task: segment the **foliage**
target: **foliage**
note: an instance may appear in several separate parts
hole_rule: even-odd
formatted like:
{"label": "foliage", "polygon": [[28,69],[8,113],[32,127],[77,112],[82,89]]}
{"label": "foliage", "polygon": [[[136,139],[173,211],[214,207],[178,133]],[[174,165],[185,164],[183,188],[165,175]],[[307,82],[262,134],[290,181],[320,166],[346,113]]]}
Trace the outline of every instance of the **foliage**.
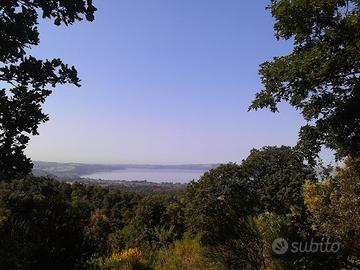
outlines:
{"label": "foliage", "polygon": [[207,260],[204,255],[204,250],[200,243],[199,238],[190,239],[189,237],[185,237],[184,239],[178,240],[171,246],[160,250],[157,258],[156,263],[155,270],[202,270],[208,269],[207,270],[215,269]]}
{"label": "foliage", "polygon": [[111,227],[109,219],[105,214],[105,211],[101,209],[97,209],[91,213],[90,220],[88,226],[86,226],[84,232],[87,239],[92,243],[96,243],[96,249],[98,253],[106,252],[107,253],[109,249],[109,240],[108,242],[109,235],[111,231]]}
{"label": "foliage", "polygon": [[286,239],[288,235],[286,235],[286,231],[289,226],[291,226],[291,222],[288,217],[284,217],[270,212],[265,212],[255,218],[255,222],[262,240],[263,248],[263,268],[268,269],[285,270],[289,267],[284,257],[280,257],[274,256],[272,249],[272,242],[276,239],[280,237]]}
{"label": "foliage", "polygon": [[92,251],[82,233],[84,220],[82,214],[65,199],[59,183],[43,179],[28,178],[6,183],[4,182],[0,183],[0,207],[2,214],[0,232],[0,269],[85,269],[84,261]]}
{"label": "foliage", "polygon": [[276,57],[271,61],[263,63],[260,68],[260,73],[264,89],[257,94],[249,109],[270,108],[272,112],[277,112],[277,104],[284,101],[300,111],[308,123],[300,129],[299,148],[312,163],[323,145],[337,151],[338,157],[345,157],[349,155],[356,157],[360,155],[360,109],[359,105],[360,97],[360,2],[356,0],[272,0],[269,7],[275,20],[275,34],[278,39],[290,39],[294,41],[294,48],[292,53],[286,56]]}
{"label": "foliage", "polygon": [[241,164],[240,168],[242,177],[246,178],[248,182],[252,182],[256,189],[256,195],[259,201],[260,208],[261,212],[265,211],[274,212],[278,214],[291,213],[291,207],[303,208],[302,187],[306,179],[310,179],[315,180],[315,171],[309,166],[304,163],[304,158],[297,152],[293,148],[285,146],[279,147],[264,147],[259,150],[255,149],[251,150],[250,154]]}
{"label": "foliage", "polygon": [[[167,192],[157,188],[142,187],[140,192],[127,192],[78,183],[68,184],[45,178],[17,176],[30,173],[33,164],[23,153],[31,135],[36,135],[39,124],[49,119],[41,107],[56,85],[70,83],[79,86],[80,81],[76,70],[57,59],[41,61],[27,54],[27,49],[39,44],[38,16],[54,20],[55,25],[68,25],[83,19],[93,21],[95,9],[91,0],[77,0],[69,1],[12,0],[0,2],[0,84],[5,85],[0,92],[0,269],[109,269],[128,270],[155,269],[159,270],[214,269],[274,270],[289,269],[359,269],[360,255],[360,144],[359,140],[360,102],[360,1],[353,0],[272,0],[269,7],[276,21],[275,28],[277,38],[294,39],[293,53],[262,64],[260,71],[265,89],[257,95],[250,109],[269,107],[275,113],[279,102],[286,101],[300,111],[308,122],[301,130],[297,148],[283,146],[253,149],[248,157],[239,165],[232,163],[222,165],[204,174],[199,181],[192,181],[183,193],[172,188]],[[281,236],[290,242],[304,242],[310,239],[319,240],[324,237],[341,241],[345,248],[337,254],[305,253],[287,253],[280,257],[272,253],[271,242]],[[339,158],[348,156],[344,168],[338,168],[334,176],[325,171],[323,182],[317,182],[313,166],[315,158],[323,145],[336,150]]]}
{"label": "foliage", "polygon": [[25,0],[21,1],[0,1],[0,83],[4,87],[0,89],[0,176],[5,177],[21,174],[30,174],[32,167],[31,160],[24,155],[24,150],[29,140],[29,135],[37,135],[38,125],[48,120],[48,116],[43,112],[41,106],[52,92],[52,88],[59,84],[70,83],[80,87],[76,69],[65,64],[60,59],[46,60],[39,60],[27,53],[27,49],[39,44],[38,20],[39,14],[44,18],[53,19],[56,25],[64,24],[68,25],[85,18],[91,22],[94,18],[94,13],[96,9],[92,4],[92,0],[82,1],[84,0],[64,1],[55,0],[41,1]]}
{"label": "foliage", "polygon": [[319,240],[313,232],[308,220],[308,214],[303,200],[302,189],[306,179],[312,179],[308,182],[316,182],[314,169],[305,163],[301,155],[294,148],[283,146],[281,147],[265,147],[259,150],[253,149],[249,156],[240,165],[232,164],[222,165],[208,172],[198,181],[190,184],[185,195],[186,204],[185,215],[188,230],[194,234],[200,234],[201,243],[204,247],[204,255],[217,265],[219,269],[279,269],[324,269],[335,262],[326,254],[287,254],[280,258],[274,257],[270,249],[272,241],[276,238],[283,237],[291,242],[305,242],[313,238]]}
{"label": "foliage", "polygon": [[190,183],[185,194],[186,206],[186,222],[189,229],[195,233],[200,232],[214,232],[227,231],[231,234],[232,223],[242,217],[253,213],[255,204],[256,207],[256,200],[252,184],[244,181],[240,174],[240,168],[237,164],[229,163],[218,167],[207,172],[201,177],[199,181],[194,181]]}
{"label": "foliage", "polygon": [[144,197],[141,201],[127,227],[124,227],[123,234],[124,239],[128,246],[149,246],[158,247],[165,246],[182,236],[184,226],[181,222],[182,209],[176,206],[176,200],[166,195],[149,195]]}
{"label": "foliage", "polygon": [[263,263],[262,250],[263,247],[259,233],[252,217],[248,216],[240,219],[238,222],[233,224],[234,227],[233,232],[234,233],[231,237],[226,233],[227,237],[224,239],[219,238],[223,236],[223,232],[218,236],[214,237],[210,245],[205,243],[204,249],[206,257],[219,269],[229,270],[231,269],[260,270]]}
{"label": "foliage", "polygon": [[[89,269],[88,264],[95,259],[106,255],[113,248],[110,236],[115,232],[122,229],[124,225],[129,223],[131,218],[126,217],[126,213],[132,212],[141,198],[139,194],[110,191],[103,188],[78,184],[70,185],[49,179],[43,178],[27,177],[25,178],[0,182],[0,269]],[[124,215],[107,215],[119,207],[119,205],[124,205],[120,209]]]}
{"label": "foliage", "polygon": [[186,220],[188,228],[193,233],[200,234],[200,242],[206,246],[206,256],[219,264],[226,269],[231,269],[231,267],[239,267],[247,270],[246,266],[252,264],[257,260],[258,250],[257,252],[258,242],[257,234],[252,225],[251,215],[256,209],[257,202],[255,196],[252,182],[248,182],[241,176],[239,166],[235,164],[224,164],[204,174],[200,180],[189,185],[186,195]]}
{"label": "foliage", "polygon": [[335,176],[324,179],[324,182],[316,184],[307,182],[304,188],[304,194],[305,202],[311,214],[311,219],[314,229],[320,234],[328,238],[336,239],[344,244],[347,252],[351,255],[360,259],[360,175],[358,170],[359,166],[359,161],[350,158],[346,160],[344,168],[337,168]]}
{"label": "foliage", "polygon": [[[303,243],[302,246],[313,241],[322,243],[324,240],[313,232],[304,215],[295,208],[291,212],[285,215],[279,215],[275,213],[265,212],[255,218],[255,222],[262,240],[263,246],[263,268],[272,270],[293,269],[305,270],[320,269],[326,270],[329,269],[339,269],[341,260],[341,254],[325,253],[318,252],[294,253],[290,251],[292,243]],[[283,238],[289,243],[289,249],[284,255],[278,255],[273,252],[272,247],[272,242],[278,238]]]}
{"label": "foliage", "polygon": [[[306,182],[304,195],[311,214],[310,219],[304,203],[293,201],[291,204],[285,196],[272,199],[287,208],[283,211],[279,208],[267,208],[257,199],[270,191],[260,188],[251,181],[250,173],[256,164],[263,176],[271,175],[265,165],[274,164],[277,159],[280,164],[274,165],[279,171],[290,172],[283,163],[283,158],[275,159],[266,150],[257,150],[256,155],[253,154],[240,165],[232,164],[223,165],[204,174],[200,180],[189,185],[185,194],[172,192],[163,194],[133,193],[75,183],[70,185],[49,179],[30,177],[0,182],[0,269],[11,269],[107,269],[115,265],[109,265],[111,254],[118,254],[112,259],[126,258],[124,251],[137,247],[141,249],[140,267],[155,269],[319,269],[340,269],[340,263],[350,269],[355,269],[358,262],[356,239],[357,219],[356,210],[359,167],[357,162],[347,162],[347,167],[339,170],[332,180],[332,189],[328,193],[327,182],[318,184],[313,181]],[[278,257],[271,253],[270,247],[274,238],[283,237],[290,242],[305,242],[312,238],[320,241],[324,235],[345,241],[347,247],[346,254],[288,254]],[[270,163],[261,164],[261,159],[263,153]],[[126,259],[117,262],[116,267],[124,267]],[[279,181],[279,189],[289,184],[285,181]],[[344,218],[344,224],[339,224],[338,217]],[[258,182],[264,179],[258,175]],[[340,207],[340,212],[334,211]],[[278,175],[276,170],[271,172]]]}
{"label": "foliage", "polygon": [[141,250],[137,248],[129,248],[129,249],[122,252],[116,253],[114,253],[107,259],[105,264],[111,269],[116,270],[144,270],[148,269],[144,260]]}

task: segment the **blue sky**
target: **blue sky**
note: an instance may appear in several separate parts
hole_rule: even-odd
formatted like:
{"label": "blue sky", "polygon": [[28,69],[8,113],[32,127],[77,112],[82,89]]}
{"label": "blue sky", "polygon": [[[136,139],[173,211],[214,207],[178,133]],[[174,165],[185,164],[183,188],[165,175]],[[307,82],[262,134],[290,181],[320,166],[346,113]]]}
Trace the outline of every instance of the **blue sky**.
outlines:
{"label": "blue sky", "polygon": [[203,163],[239,161],[247,156],[250,149],[270,145],[292,145],[296,143],[298,130],[303,121],[299,113],[282,104],[280,114],[273,114],[266,110],[255,112],[246,112],[256,92],[261,89],[258,65],[274,56],[286,54],[291,51],[292,42],[278,41],[273,36],[273,19],[265,8],[268,2],[264,0],[250,1],[228,0],[126,0],[94,1],[98,10],[94,23],[82,22],[69,27],[57,27],[45,20],[39,25],[41,44],[30,51],[33,55],[43,58],[61,57],[68,64],[75,65],[82,80],[82,88],[67,85],[57,88],[44,106],[44,110],[50,115],[50,121],[40,127],[40,135],[33,138],[26,152],[33,160],[103,163]]}

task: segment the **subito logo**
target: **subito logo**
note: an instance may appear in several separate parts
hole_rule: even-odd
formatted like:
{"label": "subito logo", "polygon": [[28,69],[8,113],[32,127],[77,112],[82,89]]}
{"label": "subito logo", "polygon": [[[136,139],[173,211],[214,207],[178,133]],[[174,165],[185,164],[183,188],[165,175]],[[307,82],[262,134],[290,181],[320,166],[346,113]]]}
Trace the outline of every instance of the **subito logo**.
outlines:
{"label": "subito logo", "polygon": [[289,246],[287,241],[285,239],[281,238],[276,238],[272,243],[272,250],[275,254],[280,255],[281,255],[285,254],[288,250]]}

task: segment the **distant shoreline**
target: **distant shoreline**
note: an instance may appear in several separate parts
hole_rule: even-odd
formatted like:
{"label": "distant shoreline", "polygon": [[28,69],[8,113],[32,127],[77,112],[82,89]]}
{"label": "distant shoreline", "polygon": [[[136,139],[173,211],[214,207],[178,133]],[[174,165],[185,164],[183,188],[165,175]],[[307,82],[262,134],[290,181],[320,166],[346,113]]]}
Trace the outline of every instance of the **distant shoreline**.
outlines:
{"label": "distant shoreline", "polygon": [[[191,177],[197,177],[205,172],[218,166],[220,164],[189,164],[167,165],[135,164],[96,164],[74,163],[65,163],[53,162],[35,161],[34,163],[33,174],[37,176],[47,176],[65,179],[92,179],[97,180],[103,178],[102,181],[145,181],[160,183],[164,182],[183,183],[191,181]],[[115,179],[111,179],[107,176],[118,173],[119,177]],[[167,172],[168,176],[164,176]],[[137,176],[140,179],[136,179]]]}

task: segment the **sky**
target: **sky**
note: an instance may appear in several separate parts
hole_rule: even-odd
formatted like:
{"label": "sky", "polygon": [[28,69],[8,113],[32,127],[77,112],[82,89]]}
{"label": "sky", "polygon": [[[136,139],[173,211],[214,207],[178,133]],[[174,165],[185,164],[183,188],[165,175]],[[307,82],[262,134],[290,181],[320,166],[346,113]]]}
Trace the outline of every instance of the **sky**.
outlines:
{"label": "sky", "polygon": [[44,111],[49,114],[50,120],[39,128],[40,135],[32,138],[25,153],[34,160],[68,162],[99,163],[141,163],[162,164],[238,162],[245,158],[251,149],[269,145],[295,145],[300,127],[304,122],[300,114],[285,104],[280,105],[280,113],[274,114],[267,110],[248,112],[248,107],[256,94],[262,87],[258,71],[260,63],[290,52],[293,44],[289,41],[277,41],[273,32],[273,20],[269,11],[265,10],[268,0],[245,1],[233,0],[110,0],[106,1],[94,0],[97,10],[94,22],[81,22],[68,27],[58,27],[43,19],[39,26],[41,43],[28,52],[33,55],[45,59],[60,57],[64,62],[76,67],[82,82],[81,89],[69,84],[56,88],[44,106]]}

